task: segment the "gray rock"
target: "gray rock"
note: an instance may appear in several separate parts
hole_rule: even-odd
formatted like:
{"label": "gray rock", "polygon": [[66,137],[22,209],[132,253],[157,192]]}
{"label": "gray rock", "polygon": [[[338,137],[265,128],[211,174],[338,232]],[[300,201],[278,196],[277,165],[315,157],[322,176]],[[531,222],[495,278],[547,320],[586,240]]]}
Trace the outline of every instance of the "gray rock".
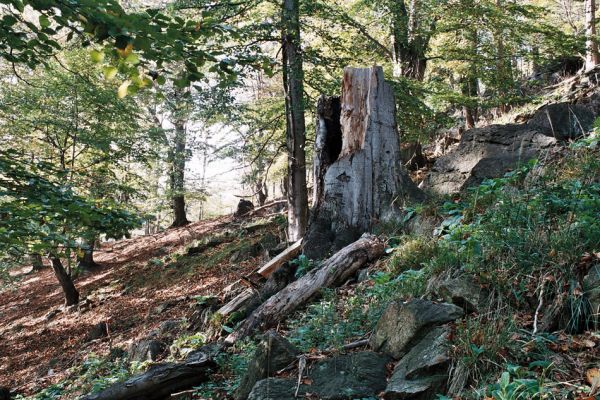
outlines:
{"label": "gray rock", "polygon": [[286,367],[295,361],[299,351],[284,338],[275,332],[271,331],[265,334],[258,345],[253,357],[248,366],[248,368],[242,379],[239,387],[235,394],[235,399],[245,399],[255,386],[256,382],[274,375],[278,371]]}
{"label": "gray rock", "polygon": [[158,329],[158,334],[161,336],[167,335],[172,333],[178,330],[182,327],[183,322],[185,322],[185,320],[168,320],[161,323]]}
{"label": "gray rock", "polygon": [[467,312],[475,312],[479,311],[485,298],[485,292],[471,276],[467,275],[464,275],[457,278],[447,280],[441,283],[438,289],[438,293],[443,297],[445,301],[450,302],[462,308]]}
{"label": "gray rock", "polygon": [[250,201],[241,198],[238,204],[237,209],[234,214],[234,218],[242,218],[245,216],[253,210],[254,210],[254,204]]}
{"label": "gray rock", "polygon": [[[301,384],[298,390],[299,399],[309,394],[314,398],[336,400],[356,399],[378,397],[376,396],[386,388],[386,365],[390,358],[371,352],[362,352],[336,357],[321,361],[312,366],[308,375],[309,384]],[[271,378],[257,382],[247,399],[258,400],[274,399],[281,400],[294,399],[297,385],[297,381],[293,379],[281,379]]]}
{"label": "gray rock", "polygon": [[545,106],[538,110],[528,123],[528,125],[536,128],[546,135],[561,140],[575,139],[584,135],[592,130],[595,119],[594,113],[586,106],[566,103],[559,104],[553,104]]}
{"label": "gray rock", "polygon": [[152,339],[145,339],[131,345],[128,352],[129,356],[128,358],[130,362],[135,362],[156,361],[158,357],[166,348],[165,344],[160,341]]}
{"label": "gray rock", "polygon": [[402,399],[409,398],[432,399],[435,394],[440,392],[448,378],[448,369],[449,359],[447,338],[449,332],[447,327],[436,327],[430,332],[416,345],[410,351],[396,366],[393,374],[389,381],[384,395],[384,399]]}
{"label": "gray rock", "polygon": [[403,399],[420,400],[431,400],[435,399],[439,389],[447,379],[447,374],[441,374],[439,375],[434,375],[423,378],[419,378],[414,380],[400,380],[396,382],[391,381],[384,395],[384,399],[389,400],[399,400]]}
{"label": "gray rock", "polygon": [[555,146],[557,142],[555,138],[547,136],[534,126],[511,124],[505,125],[492,125],[482,128],[472,129],[464,133],[459,144],[456,149],[439,158],[434,165],[429,175],[424,182],[424,186],[439,194],[449,194],[459,192],[469,187],[478,185],[486,179],[501,177],[519,165],[539,156],[542,152]]}
{"label": "gray rock", "polygon": [[87,336],[87,340],[90,341],[99,339],[108,336],[108,326],[106,322],[101,322],[92,326],[89,331]]}
{"label": "gray rock", "polygon": [[[248,400],[296,400],[295,395],[297,382],[291,379],[269,378],[268,379],[264,379],[256,383],[248,396]],[[300,389],[304,390],[306,385],[301,385]],[[303,391],[298,393],[305,393]]]}
{"label": "gray rock", "polygon": [[351,399],[375,397],[386,388],[386,365],[390,359],[385,356],[369,351],[365,351],[336,357],[316,363],[309,372],[309,377],[312,382],[307,392],[318,394],[319,398],[326,399]]}
{"label": "gray rock", "polygon": [[583,283],[584,294],[587,298],[590,304],[592,313],[597,327],[600,322],[600,263],[591,268],[589,272],[585,277]]}
{"label": "gray rock", "polygon": [[452,304],[440,304],[425,300],[413,300],[406,303],[399,301],[390,303],[379,320],[370,341],[371,347],[376,351],[385,353],[399,360],[406,352],[407,346],[417,338],[423,337],[434,327],[456,320],[463,315],[462,309]]}

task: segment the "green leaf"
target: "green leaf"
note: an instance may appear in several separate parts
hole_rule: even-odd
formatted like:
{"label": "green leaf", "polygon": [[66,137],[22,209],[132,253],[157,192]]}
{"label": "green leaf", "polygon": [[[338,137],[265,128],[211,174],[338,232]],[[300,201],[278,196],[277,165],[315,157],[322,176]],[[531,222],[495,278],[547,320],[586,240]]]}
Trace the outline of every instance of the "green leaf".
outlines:
{"label": "green leaf", "polygon": [[50,25],[50,21],[48,17],[44,14],[43,14],[39,16],[39,23],[42,28],[48,28]]}
{"label": "green leaf", "polygon": [[162,75],[161,75],[156,78],[156,83],[157,81],[158,85],[164,85],[166,82],[166,78]]}
{"label": "green leaf", "polygon": [[103,73],[106,80],[110,80],[114,79],[118,72],[118,70],[116,67],[112,66],[107,66],[103,68]]}
{"label": "green leaf", "polygon": [[138,55],[134,53],[130,53],[126,58],[125,61],[130,64],[135,65],[139,64],[140,60]]}
{"label": "green leaf", "polygon": [[104,60],[105,55],[103,52],[96,50],[92,50],[90,53],[91,60],[95,63],[99,64],[100,63]]}

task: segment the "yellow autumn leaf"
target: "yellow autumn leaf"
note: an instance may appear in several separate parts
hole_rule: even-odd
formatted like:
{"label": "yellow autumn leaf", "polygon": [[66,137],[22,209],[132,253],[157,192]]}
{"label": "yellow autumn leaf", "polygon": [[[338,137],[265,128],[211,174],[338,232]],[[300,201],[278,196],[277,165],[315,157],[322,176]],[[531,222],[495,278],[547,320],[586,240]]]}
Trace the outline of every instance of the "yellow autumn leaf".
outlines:
{"label": "yellow autumn leaf", "polygon": [[122,99],[123,98],[127,96],[128,88],[130,86],[131,82],[132,81],[126,80],[119,86],[118,91],[118,98]]}

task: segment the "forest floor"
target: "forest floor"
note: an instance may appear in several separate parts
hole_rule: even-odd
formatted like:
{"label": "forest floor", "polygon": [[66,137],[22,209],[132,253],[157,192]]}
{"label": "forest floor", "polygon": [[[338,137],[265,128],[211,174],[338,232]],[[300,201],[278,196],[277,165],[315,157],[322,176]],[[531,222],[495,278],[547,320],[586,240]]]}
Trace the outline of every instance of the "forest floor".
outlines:
{"label": "forest floor", "polygon": [[[78,277],[75,282],[82,299],[87,298],[90,302],[89,308],[73,312],[62,311],[63,295],[51,269],[30,273],[24,268],[14,285],[0,292],[0,385],[22,393],[30,393],[64,379],[70,367],[76,365],[88,354],[107,355],[112,348],[124,348],[135,339],[158,327],[163,321],[181,319],[187,315],[196,296],[219,294],[226,286],[252,270],[258,262],[257,256],[234,264],[230,263],[231,248],[216,255],[211,253],[219,252],[220,245],[209,251],[206,258],[184,258],[188,262],[177,262],[173,255],[185,253],[186,248],[199,239],[240,226],[228,216],[194,223],[182,228],[169,230],[153,235],[106,243],[97,251],[95,259],[101,266]],[[93,326],[106,321],[108,328],[108,337],[89,341],[89,334]],[[169,305],[166,310],[156,311],[161,304]]]}

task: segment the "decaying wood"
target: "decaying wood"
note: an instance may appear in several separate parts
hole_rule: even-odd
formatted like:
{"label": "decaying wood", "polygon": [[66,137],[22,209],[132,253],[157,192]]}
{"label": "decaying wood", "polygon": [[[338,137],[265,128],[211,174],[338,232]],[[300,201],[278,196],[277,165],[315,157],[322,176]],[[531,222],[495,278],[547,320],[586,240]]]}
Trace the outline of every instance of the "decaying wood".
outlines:
{"label": "decaying wood", "polygon": [[[411,180],[401,162],[399,137],[396,124],[396,107],[392,87],[384,81],[383,70],[379,67],[365,68],[345,68],[341,104],[337,106],[334,98],[322,98],[318,107],[317,128],[315,146],[315,196],[309,229],[304,241],[304,254],[313,259],[319,259],[355,240],[364,232],[371,231],[376,223],[399,219],[405,202],[423,199],[424,195]],[[331,110],[340,107],[340,118],[336,126],[334,119],[337,114]]]}
{"label": "decaying wood", "polygon": [[302,247],[302,239],[293,244],[281,253],[268,262],[256,272],[266,278],[270,277],[274,272],[287,262],[291,260],[299,255]]}
{"label": "decaying wood", "polygon": [[384,243],[375,236],[370,234],[365,234],[357,241],[345,247],[323,263],[321,267],[313,270],[301,278],[291,283],[268,299],[259,307],[242,323],[238,329],[227,337],[226,343],[232,344],[238,339],[260,330],[264,330],[272,327],[310,299],[322,288],[338,286],[354,274],[367,263],[372,261],[384,254]]}
{"label": "decaying wood", "polygon": [[87,395],[81,399],[86,400],[161,400],[168,397],[173,393],[192,388],[208,380],[213,369],[217,364],[204,354],[194,354],[194,357],[190,357],[185,363],[178,364],[174,363],[163,364],[151,367],[148,371],[143,374],[131,378],[124,382],[114,384],[100,393]]}
{"label": "decaying wood", "polygon": [[253,297],[257,291],[251,288],[247,288],[247,289],[243,291],[218,310],[217,309],[217,314],[226,317],[237,311]]}

